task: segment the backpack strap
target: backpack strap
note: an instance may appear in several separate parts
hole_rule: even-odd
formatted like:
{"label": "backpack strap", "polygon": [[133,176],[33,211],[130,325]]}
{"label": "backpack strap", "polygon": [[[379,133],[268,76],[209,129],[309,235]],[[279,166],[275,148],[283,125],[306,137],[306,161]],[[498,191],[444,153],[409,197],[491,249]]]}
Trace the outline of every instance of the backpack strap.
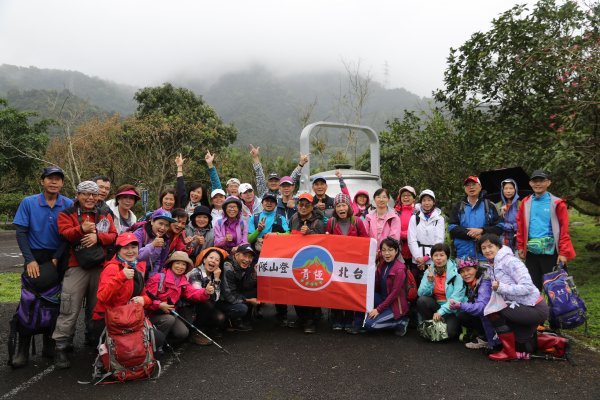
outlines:
{"label": "backpack strap", "polygon": [[329,233],[332,234],[334,233],[335,227],[337,221],[335,217],[332,216],[330,219],[331,219],[332,223],[331,222]]}
{"label": "backpack strap", "polygon": [[162,292],[163,290],[165,278],[166,277],[166,273],[162,272],[160,272],[160,278],[158,287],[157,292],[157,294]]}

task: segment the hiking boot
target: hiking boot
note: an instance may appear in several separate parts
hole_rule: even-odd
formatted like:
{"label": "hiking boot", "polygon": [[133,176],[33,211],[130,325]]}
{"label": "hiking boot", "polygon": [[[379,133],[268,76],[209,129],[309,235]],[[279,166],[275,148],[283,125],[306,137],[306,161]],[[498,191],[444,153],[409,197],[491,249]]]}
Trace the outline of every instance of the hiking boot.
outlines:
{"label": "hiking boot", "polygon": [[314,321],[310,320],[307,320],[305,325],[304,328],[304,333],[311,334],[316,333],[316,327]]}
{"label": "hiking boot", "polygon": [[287,315],[281,314],[277,314],[276,317],[277,322],[278,326],[284,328],[289,326]]}
{"label": "hiking boot", "polygon": [[204,336],[194,331],[190,337],[190,342],[202,346],[207,346],[212,344],[212,341]]}
{"label": "hiking boot", "polygon": [[332,330],[335,331],[342,331],[343,329],[343,327],[341,323],[337,323],[337,322],[332,324]]}
{"label": "hiking boot", "polygon": [[11,364],[12,368],[20,368],[24,367],[28,364],[29,358],[29,349],[31,342],[32,336],[19,334],[17,352],[13,359]]}
{"label": "hiking boot", "polygon": [[405,336],[407,332],[408,323],[406,324],[402,324],[395,329],[394,334],[401,337]]}
{"label": "hiking boot", "polygon": [[252,329],[252,327],[244,322],[243,320],[239,319],[231,321],[230,327],[228,329],[229,332],[238,331],[245,332],[253,330]]}
{"label": "hiking boot", "polygon": [[304,320],[300,318],[296,319],[298,320],[292,321],[288,321],[288,327],[291,328],[299,328],[303,326],[304,324]]}
{"label": "hiking boot", "polygon": [[58,348],[58,346],[55,350],[54,361],[56,367],[60,369],[65,369],[70,368],[70,361],[67,354],[66,348]]}
{"label": "hiking boot", "polygon": [[488,346],[488,342],[479,337],[477,337],[474,341],[468,342],[465,345],[466,348],[471,349],[478,349],[487,348]]}
{"label": "hiking boot", "polygon": [[502,344],[502,350],[496,353],[488,355],[488,359],[495,361],[509,361],[517,359],[517,355],[515,349],[515,336],[513,332],[507,332],[505,333],[498,334],[499,339]]}
{"label": "hiking boot", "polygon": [[43,336],[43,340],[42,357],[46,358],[53,359],[55,354],[55,341],[52,339],[51,334],[44,334]]}

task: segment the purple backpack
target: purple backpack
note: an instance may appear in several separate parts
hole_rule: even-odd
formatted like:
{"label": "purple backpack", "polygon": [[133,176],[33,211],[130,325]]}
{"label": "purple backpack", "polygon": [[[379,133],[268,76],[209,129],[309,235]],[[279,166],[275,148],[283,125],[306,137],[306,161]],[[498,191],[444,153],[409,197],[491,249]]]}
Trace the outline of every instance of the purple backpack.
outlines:
{"label": "purple backpack", "polygon": [[[24,272],[21,276],[21,297],[15,313],[10,323],[10,331],[8,341],[8,354],[9,356],[8,365],[12,365],[12,360],[17,344],[17,333],[24,335],[32,335],[44,333],[51,333],[54,329],[60,309],[60,296],[62,287],[60,283],[42,291],[37,291]],[[32,345],[35,353],[35,341],[32,341]]]}
{"label": "purple backpack", "polygon": [[579,296],[573,281],[561,265],[555,267],[552,272],[544,275],[543,287],[548,299],[550,310],[549,322],[552,329],[572,329],[586,323],[587,319],[587,309],[584,302]]}

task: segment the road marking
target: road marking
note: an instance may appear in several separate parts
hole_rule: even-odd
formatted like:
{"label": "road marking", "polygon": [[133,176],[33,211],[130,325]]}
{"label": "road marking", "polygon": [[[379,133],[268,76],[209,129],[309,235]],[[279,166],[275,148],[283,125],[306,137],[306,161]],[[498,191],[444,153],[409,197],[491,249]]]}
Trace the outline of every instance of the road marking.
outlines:
{"label": "road marking", "polygon": [[56,366],[52,365],[46,369],[10,391],[1,396],[0,399],[8,399],[15,396],[15,395],[31,386],[39,381],[47,375],[54,371],[55,367]]}
{"label": "road marking", "polygon": [[9,253],[0,253],[0,257],[8,257],[15,258],[22,257],[22,253],[18,253],[13,252]]}

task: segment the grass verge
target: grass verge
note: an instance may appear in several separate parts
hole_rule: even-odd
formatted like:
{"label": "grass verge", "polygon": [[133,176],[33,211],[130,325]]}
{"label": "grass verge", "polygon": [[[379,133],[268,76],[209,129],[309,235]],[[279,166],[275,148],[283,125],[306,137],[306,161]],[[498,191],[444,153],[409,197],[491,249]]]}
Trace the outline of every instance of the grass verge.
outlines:
{"label": "grass verge", "polygon": [[18,302],[20,297],[20,289],[21,285],[20,280],[20,273],[9,272],[5,272],[0,274],[0,303],[14,302]]}

